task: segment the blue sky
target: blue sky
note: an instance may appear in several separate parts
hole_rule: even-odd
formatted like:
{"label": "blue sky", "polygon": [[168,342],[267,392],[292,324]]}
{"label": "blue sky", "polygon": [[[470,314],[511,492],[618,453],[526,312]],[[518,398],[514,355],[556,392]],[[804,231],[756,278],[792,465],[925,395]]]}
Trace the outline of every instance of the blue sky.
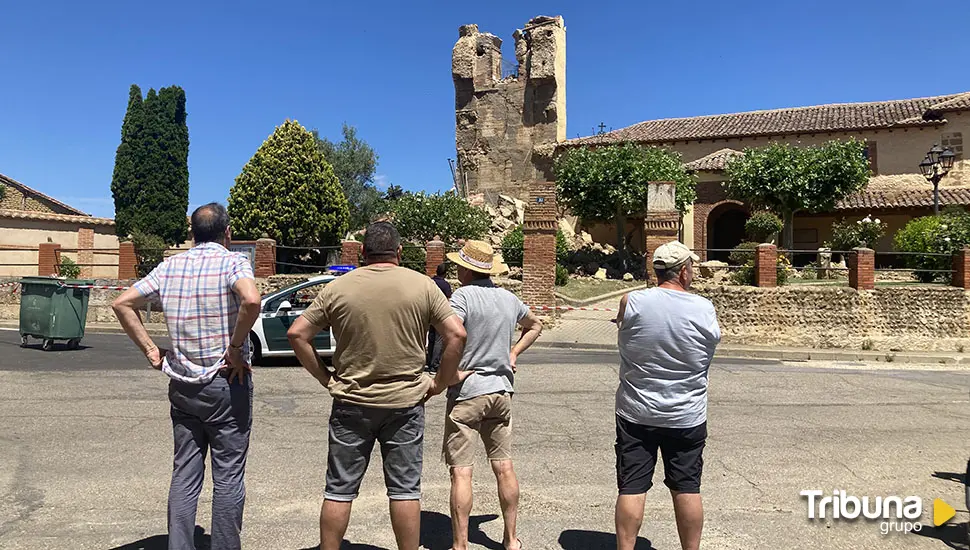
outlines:
{"label": "blue sky", "polygon": [[970,91],[970,42],[965,41],[970,2],[860,1],[531,2],[513,1],[467,2],[177,2],[55,1],[45,2],[5,2],[0,14],[0,84],[0,172],[95,215],[113,216],[110,183],[129,86],[134,82],[146,90],[176,84],[186,89],[190,140],[190,204],[225,200],[236,175],[273,128],[289,117],[336,139],[343,122],[351,123],[379,153],[378,180],[413,190],[443,190],[451,186],[447,159],[454,156],[454,101],[449,58],[460,24],[473,23],[503,39],[507,59],[513,60],[511,33],[534,15],[563,15],[567,28],[567,121],[569,137],[591,134],[601,121],[613,129],[649,119],[837,102],[881,100]]}

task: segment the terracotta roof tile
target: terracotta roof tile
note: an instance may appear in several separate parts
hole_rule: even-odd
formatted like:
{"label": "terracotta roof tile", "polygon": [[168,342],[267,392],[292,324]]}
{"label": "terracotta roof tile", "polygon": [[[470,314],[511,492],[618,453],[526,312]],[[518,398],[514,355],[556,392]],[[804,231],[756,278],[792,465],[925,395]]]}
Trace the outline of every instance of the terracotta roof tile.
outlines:
{"label": "terracotta roof tile", "polygon": [[955,111],[958,110],[970,109],[970,92],[966,93],[958,94],[950,99],[933,105],[928,108],[928,111],[935,112]]}
{"label": "terracotta roof tile", "polygon": [[[840,211],[851,210],[867,210],[905,208],[928,208],[933,206],[933,189],[904,189],[899,191],[887,190],[867,190],[848,197],[837,204],[836,209]],[[970,206],[970,188],[943,188],[939,190],[941,207],[952,205],[963,206]]]}
{"label": "terracotta roof tile", "polygon": [[4,184],[18,189],[23,193],[31,196],[38,197],[43,200],[48,201],[68,211],[72,215],[87,216],[88,214],[84,212],[59,201],[50,196],[40,192],[7,176],[0,174],[0,184]]}
{"label": "terracotta roof tile", "polygon": [[24,210],[18,210],[0,209],[0,218],[19,219],[50,221],[57,221],[71,223],[75,223],[81,225],[98,225],[111,226],[115,224],[114,219],[104,218],[100,218],[87,215],[74,215]]}
{"label": "terracotta roof tile", "polygon": [[970,92],[952,95],[876,102],[836,104],[681,118],[664,119],[647,121],[607,133],[565,141],[564,146],[608,144],[625,142],[658,143],[691,140],[763,136],[775,136],[802,133],[861,130],[936,125],[947,122],[936,113],[965,106],[970,109]]}
{"label": "terracotta roof tile", "polygon": [[714,152],[706,156],[684,164],[684,167],[689,171],[720,171],[724,170],[729,160],[736,156],[744,154],[731,148],[725,148]]}

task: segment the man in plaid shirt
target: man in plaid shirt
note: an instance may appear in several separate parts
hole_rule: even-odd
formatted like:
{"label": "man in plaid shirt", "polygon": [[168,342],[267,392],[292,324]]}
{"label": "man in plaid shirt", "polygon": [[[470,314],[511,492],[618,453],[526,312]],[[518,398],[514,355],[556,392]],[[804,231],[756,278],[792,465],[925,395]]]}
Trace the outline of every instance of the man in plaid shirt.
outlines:
{"label": "man in plaid shirt", "polygon": [[[192,215],[192,230],[195,246],[187,252],[171,257],[117,298],[112,306],[127,334],[143,352],[152,367],[168,375],[175,448],[174,463],[168,503],[169,549],[193,549],[197,505],[204,478],[206,453],[211,450],[213,475],[211,546],[218,549],[239,549],[245,493],[244,474],[250,438],[253,390],[249,360],[248,335],[259,314],[261,300],[249,260],[243,255],[226,250],[231,239],[227,210],[215,202],[197,209]],[[172,345],[172,350],[159,350],[146,331],[136,310],[157,297],[161,302]]]}

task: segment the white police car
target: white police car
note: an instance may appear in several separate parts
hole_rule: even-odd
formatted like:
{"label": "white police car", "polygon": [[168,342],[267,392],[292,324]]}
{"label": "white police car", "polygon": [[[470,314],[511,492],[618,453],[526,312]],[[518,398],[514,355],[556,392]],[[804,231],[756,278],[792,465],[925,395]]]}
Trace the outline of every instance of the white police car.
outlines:
{"label": "white police car", "polygon": [[[287,332],[291,325],[310,305],[325,285],[334,280],[339,274],[348,271],[344,266],[332,266],[330,274],[316,276],[304,282],[277,291],[262,298],[260,316],[254,325],[250,334],[252,353],[252,363],[258,365],[262,358],[275,357],[296,356],[287,337]],[[321,357],[326,358],[332,357],[335,352],[335,340],[330,330],[319,332],[314,341],[316,350]]]}

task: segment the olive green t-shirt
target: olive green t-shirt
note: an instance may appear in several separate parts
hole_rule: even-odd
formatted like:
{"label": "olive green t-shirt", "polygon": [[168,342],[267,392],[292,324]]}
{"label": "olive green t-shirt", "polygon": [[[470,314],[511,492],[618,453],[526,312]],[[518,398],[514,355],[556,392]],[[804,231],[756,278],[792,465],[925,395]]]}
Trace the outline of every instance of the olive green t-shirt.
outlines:
{"label": "olive green t-shirt", "polygon": [[337,343],[333,360],[334,372],[328,387],[334,399],[346,402],[375,408],[407,408],[416,405],[424,398],[432,380],[424,371],[427,336],[430,326],[443,322],[454,313],[447,299],[430,278],[406,267],[362,267],[340,276],[326,285],[303,315],[308,322],[322,329],[331,328]]}

